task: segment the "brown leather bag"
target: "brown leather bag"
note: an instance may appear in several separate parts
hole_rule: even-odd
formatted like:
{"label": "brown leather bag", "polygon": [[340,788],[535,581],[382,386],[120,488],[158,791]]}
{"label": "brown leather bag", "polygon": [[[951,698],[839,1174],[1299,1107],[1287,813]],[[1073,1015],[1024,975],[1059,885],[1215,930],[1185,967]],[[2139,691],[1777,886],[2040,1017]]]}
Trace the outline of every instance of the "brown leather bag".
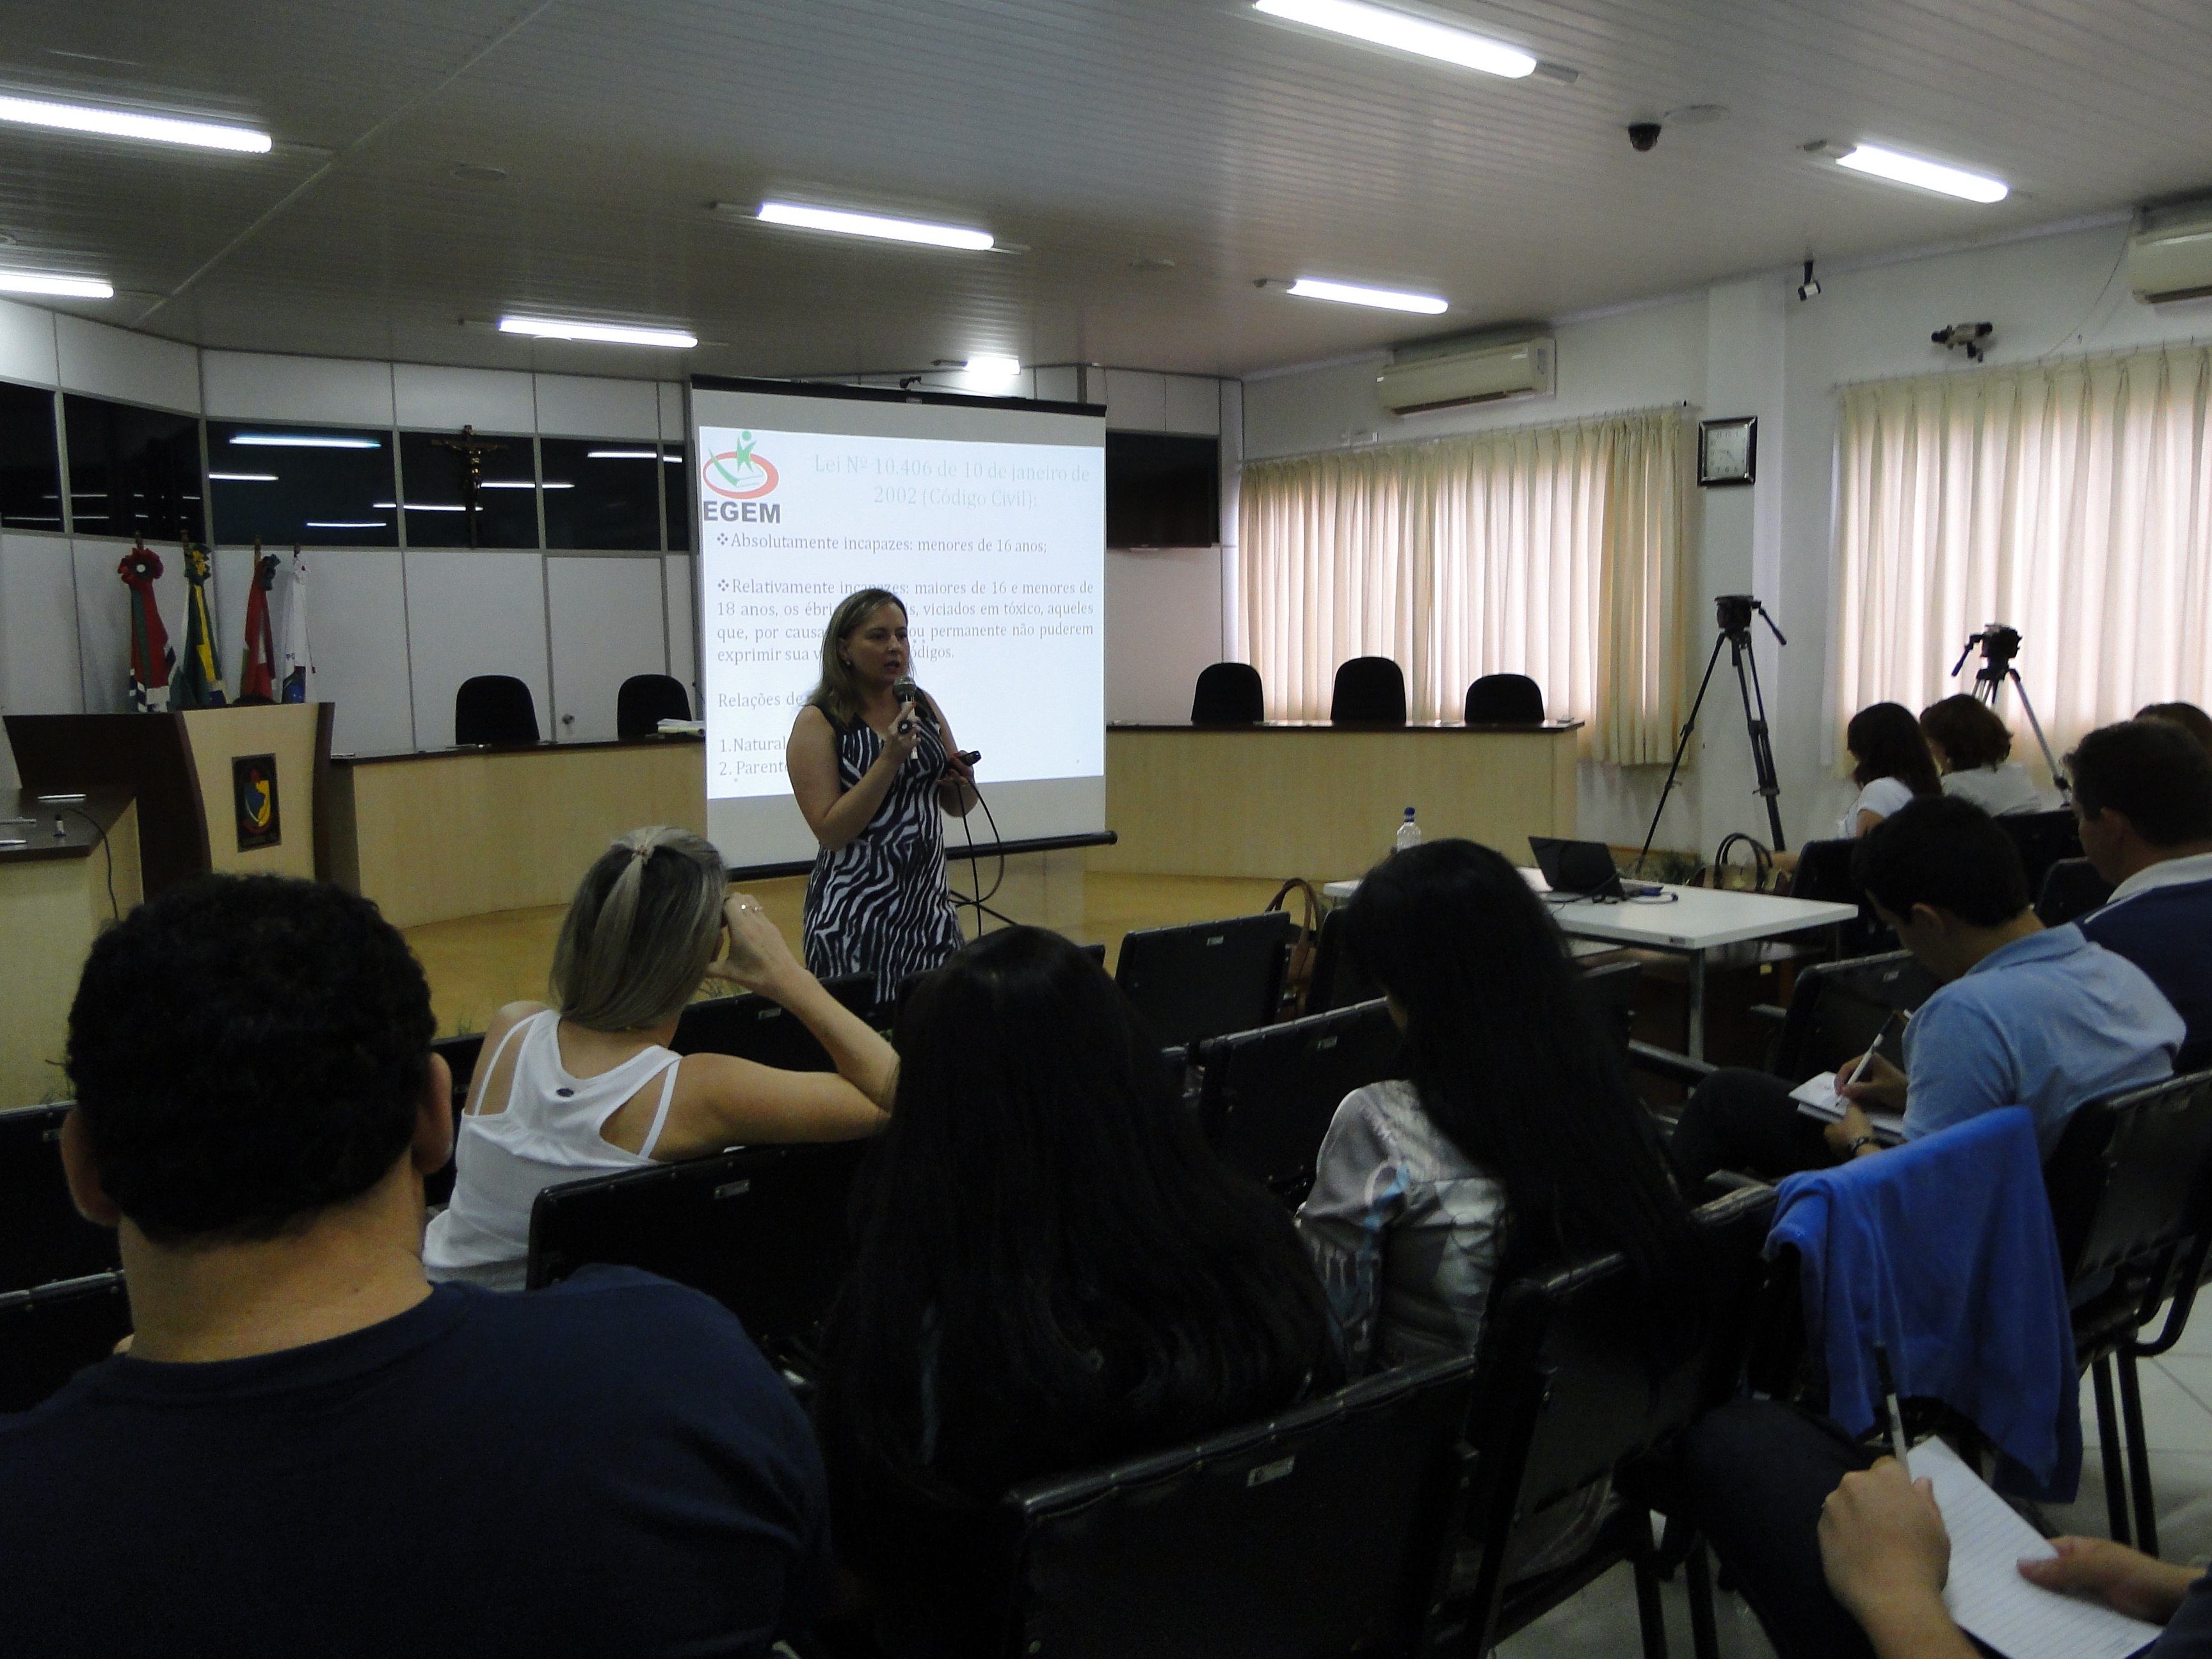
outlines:
{"label": "brown leather bag", "polygon": [[1310,997],[1322,901],[1312,884],[1302,878],[1286,879],[1266,907],[1268,912],[1285,910],[1288,897],[1296,890],[1303,898],[1303,912],[1297,935],[1291,949],[1277,1007],[1278,1021],[1303,1017]]}

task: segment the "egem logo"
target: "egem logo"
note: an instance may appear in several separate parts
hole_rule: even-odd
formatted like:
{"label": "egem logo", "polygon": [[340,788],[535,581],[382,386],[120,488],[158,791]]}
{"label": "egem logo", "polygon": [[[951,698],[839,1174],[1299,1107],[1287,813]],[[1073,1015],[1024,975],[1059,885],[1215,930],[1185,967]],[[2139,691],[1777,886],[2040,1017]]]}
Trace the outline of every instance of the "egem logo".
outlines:
{"label": "egem logo", "polygon": [[769,495],[776,489],[781,479],[774,464],[754,452],[754,436],[750,431],[740,432],[738,448],[707,457],[702,464],[702,483],[707,490],[728,501],[750,501]]}

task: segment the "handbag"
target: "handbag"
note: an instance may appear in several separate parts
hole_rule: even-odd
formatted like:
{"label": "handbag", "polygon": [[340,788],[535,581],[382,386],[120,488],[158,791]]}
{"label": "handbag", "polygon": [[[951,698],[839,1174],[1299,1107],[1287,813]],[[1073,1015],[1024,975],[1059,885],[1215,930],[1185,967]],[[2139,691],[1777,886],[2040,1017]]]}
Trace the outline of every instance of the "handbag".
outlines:
{"label": "handbag", "polygon": [[1266,907],[1267,912],[1285,911],[1287,899],[1294,891],[1301,896],[1303,912],[1297,937],[1290,949],[1276,1010],[1278,1021],[1299,1018],[1304,1013],[1310,992],[1322,902],[1312,883],[1299,877],[1285,880]]}
{"label": "handbag", "polygon": [[[1778,896],[1787,895],[1790,885],[1790,872],[1776,867],[1772,851],[1750,835],[1734,831],[1722,840],[1711,860],[1693,873],[1686,885],[1723,890],[1757,892]],[[1731,854],[1739,845],[1750,852],[1749,861],[1732,860]]]}

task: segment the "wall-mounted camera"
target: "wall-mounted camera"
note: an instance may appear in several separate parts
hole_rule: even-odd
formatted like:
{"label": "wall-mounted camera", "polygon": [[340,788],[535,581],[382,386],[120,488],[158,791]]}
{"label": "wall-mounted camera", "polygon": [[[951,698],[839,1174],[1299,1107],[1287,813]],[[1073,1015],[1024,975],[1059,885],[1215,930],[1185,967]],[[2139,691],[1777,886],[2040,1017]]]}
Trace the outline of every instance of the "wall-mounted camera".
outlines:
{"label": "wall-mounted camera", "polygon": [[1628,137],[1633,149],[1639,153],[1649,152],[1656,147],[1662,132],[1661,124],[1656,122],[1646,121],[1632,124],[1626,129]]}
{"label": "wall-mounted camera", "polygon": [[1822,287],[1814,276],[1814,261],[1809,258],[1803,262],[1803,279],[1795,291],[1801,303],[1819,297],[1822,292]]}
{"label": "wall-mounted camera", "polygon": [[1952,349],[1963,349],[1970,361],[1980,361],[1985,354],[1987,343],[1993,333],[1993,323],[1983,321],[1957,323],[1931,332],[1931,342]]}

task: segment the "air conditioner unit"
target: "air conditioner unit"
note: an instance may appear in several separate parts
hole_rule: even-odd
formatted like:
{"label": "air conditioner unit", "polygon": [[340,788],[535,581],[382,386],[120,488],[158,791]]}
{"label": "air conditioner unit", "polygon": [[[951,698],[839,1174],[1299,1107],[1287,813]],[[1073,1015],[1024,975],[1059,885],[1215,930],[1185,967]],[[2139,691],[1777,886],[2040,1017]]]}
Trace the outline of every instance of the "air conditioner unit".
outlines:
{"label": "air conditioner unit", "polygon": [[2196,202],[2181,208],[2146,212],[2127,246],[2125,262],[2130,288],[2136,298],[2148,304],[2212,295],[2212,202]]}
{"label": "air conditioner unit", "polygon": [[1401,415],[1516,398],[1549,395],[1554,391],[1555,341],[1551,336],[1506,341],[1493,340],[1441,349],[1421,347],[1401,349],[1378,377],[1378,396],[1384,407]]}

